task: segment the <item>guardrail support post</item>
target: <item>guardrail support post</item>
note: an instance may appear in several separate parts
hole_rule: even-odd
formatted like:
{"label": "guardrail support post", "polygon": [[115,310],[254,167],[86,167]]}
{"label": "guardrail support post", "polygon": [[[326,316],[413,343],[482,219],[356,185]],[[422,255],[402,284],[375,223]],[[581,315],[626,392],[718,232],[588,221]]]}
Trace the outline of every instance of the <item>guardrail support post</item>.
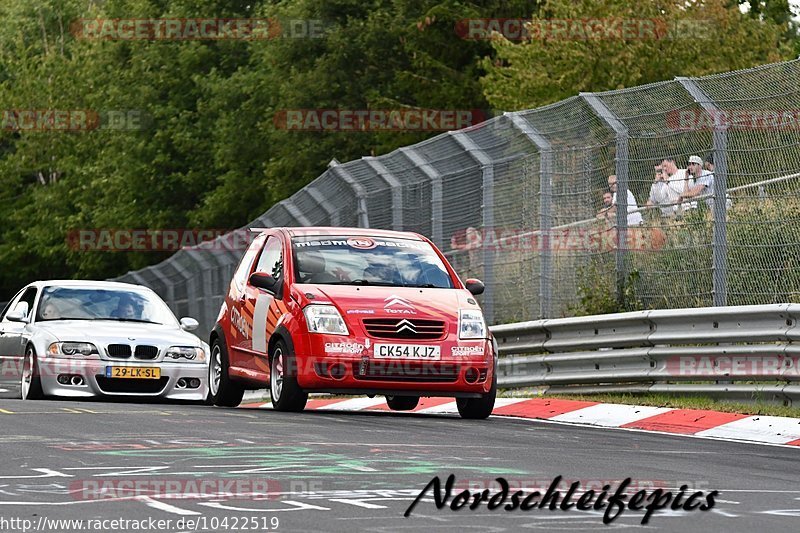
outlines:
{"label": "guardrail support post", "polygon": [[392,228],[397,231],[403,231],[403,192],[402,185],[392,173],[376,158],[367,156],[362,158],[378,175],[381,179],[389,185],[391,189],[392,203]]}
{"label": "guardrail support post", "polygon": [[438,171],[419,154],[416,151],[413,146],[407,146],[399,149],[401,153],[429,178],[431,186],[431,240],[440,248],[444,247],[442,224],[442,185],[441,176]]}
{"label": "guardrail support post", "polygon": [[368,211],[366,201],[367,194],[363,186],[345,169],[339,164],[332,161],[330,165],[330,169],[351,187],[355,194],[357,203],[358,226],[364,228],[370,228],[369,224]]}
{"label": "guardrail support post", "polygon": [[713,131],[714,167],[713,197],[712,278],[713,307],[727,306],[727,275],[728,265],[727,242],[727,175],[728,171],[727,152],[727,126],[718,124],[715,118],[720,116],[720,109],[712,99],[694,80],[689,78],[680,77],[676,79],[692,97],[710,116],[715,126]]}
{"label": "guardrail support post", "polygon": [[616,205],[617,246],[616,252],[617,298],[620,303],[624,304],[624,288],[627,276],[627,231],[628,227],[627,218],[628,205],[627,200],[629,172],[628,133],[627,128],[613,113],[597,95],[590,93],[581,93],[580,95],[600,118],[615,132],[616,138],[615,169],[617,180]]}
{"label": "guardrail support post", "polygon": [[518,113],[514,112],[504,113],[510,120],[513,126],[525,135],[537,148],[539,152],[539,189],[540,195],[539,218],[539,230],[541,234],[539,256],[540,254],[539,302],[538,314],[538,318],[548,318],[552,316],[552,260],[550,240],[550,231],[552,227],[551,207],[552,197],[552,185],[553,155],[550,142]]}
{"label": "guardrail support post", "polygon": [[[482,224],[485,231],[494,231],[494,169],[491,158],[466,134],[460,131],[450,132],[451,137],[481,166],[483,199],[482,204]],[[484,276],[488,289],[484,295],[482,308],[486,322],[491,324],[494,320],[493,304],[495,290],[497,285],[494,272],[494,250],[488,246],[483,246]]]}

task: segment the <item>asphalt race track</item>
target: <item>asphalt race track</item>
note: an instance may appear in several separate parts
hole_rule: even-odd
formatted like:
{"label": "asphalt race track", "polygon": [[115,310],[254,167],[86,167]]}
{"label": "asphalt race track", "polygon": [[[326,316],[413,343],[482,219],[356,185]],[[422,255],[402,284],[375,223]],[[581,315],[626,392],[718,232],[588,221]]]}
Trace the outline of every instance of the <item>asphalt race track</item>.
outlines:
{"label": "asphalt race track", "polygon": [[[296,531],[479,531],[645,529],[660,531],[800,531],[800,463],[797,449],[582,427],[497,417],[484,421],[464,421],[457,417],[378,412],[338,413],[319,411],[294,414],[255,409],[224,409],[193,405],[151,403],[38,401],[21,402],[13,385],[0,382],[0,531],[23,531],[22,524],[39,531],[79,531],[77,527],[52,520],[143,520],[172,521],[160,531],[225,530]],[[513,488],[545,489],[556,475],[593,489],[631,476],[639,488],[660,487],[677,493],[680,484],[691,484],[693,490],[719,490],[716,506],[708,512],[657,511],[646,526],[640,524],[645,511],[626,510],[607,527],[602,524],[603,511],[533,509],[525,511],[488,510],[485,501],[476,510],[437,508],[430,496],[419,503],[409,519],[402,516],[409,505],[435,475],[444,481],[451,472],[457,479],[453,495],[468,487],[478,492],[498,476],[506,479]],[[147,530],[121,526],[106,521],[104,531]],[[491,483],[491,495],[499,488]]]}

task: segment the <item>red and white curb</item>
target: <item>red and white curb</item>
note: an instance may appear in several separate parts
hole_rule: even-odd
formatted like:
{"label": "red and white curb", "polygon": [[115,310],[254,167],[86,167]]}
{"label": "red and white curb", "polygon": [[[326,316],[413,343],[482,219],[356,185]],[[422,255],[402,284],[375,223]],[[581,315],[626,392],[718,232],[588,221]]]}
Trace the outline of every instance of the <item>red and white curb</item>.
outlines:
{"label": "red and white curb", "polygon": [[[497,398],[492,416],[505,416],[548,421],[552,422],[654,432],[766,444],[795,446],[800,447],[800,419],[796,418],[758,415],[748,415],[715,411],[615,404],[548,398]],[[330,398],[310,399],[305,410],[381,412],[390,411],[383,396],[371,398]],[[454,398],[421,398],[418,406],[410,412],[421,414],[458,414]],[[271,409],[271,403],[261,401],[244,404],[243,408]]]}

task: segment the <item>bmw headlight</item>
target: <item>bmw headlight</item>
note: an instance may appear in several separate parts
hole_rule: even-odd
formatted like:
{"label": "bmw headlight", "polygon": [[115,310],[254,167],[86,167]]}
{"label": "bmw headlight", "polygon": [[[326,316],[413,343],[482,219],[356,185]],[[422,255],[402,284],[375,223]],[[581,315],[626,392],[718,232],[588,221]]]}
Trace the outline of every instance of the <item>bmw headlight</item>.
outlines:
{"label": "bmw headlight", "polygon": [[205,362],[205,351],[201,348],[197,347],[175,346],[170,346],[165,353],[165,359],[183,360],[195,362]]}
{"label": "bmw headlight", "polygon": [[303,310],[308,326],[309,332],[318,333],[342,335],[348,335],[348,330],[341,315],[335,307],[331,305],[325,305],[314,304],[306,306]]}
{"label": "bmw headlight", "polygon": [[48,354],[52,356],[85,356],[96,355],[99,353],[96,346],[94,344],[86,342],[54,342],[48,346]]}
{"label": "bmw headlight", "polygon": [[471,309],[462,309],[459,313],[459,339],[482,339],[486,338],[486,328],[481,310]]}

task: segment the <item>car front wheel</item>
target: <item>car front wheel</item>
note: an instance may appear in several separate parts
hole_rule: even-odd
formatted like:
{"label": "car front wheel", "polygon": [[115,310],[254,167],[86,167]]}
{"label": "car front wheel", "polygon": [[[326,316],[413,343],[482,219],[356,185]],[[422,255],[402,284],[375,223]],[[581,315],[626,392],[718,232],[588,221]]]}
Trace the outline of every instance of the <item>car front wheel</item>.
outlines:
{"label": "car front wheel", "polygon": [[23,361],[23,365],[20,382],[21,396],[22,400],[34,400],[43,398],[43,394],[35,349],[29,345],[26,349]]}
{"label": "car front wheel", "polygon": [[304,409],[309,395],[301,389],[297,381],[297,370],[294,356],[289,353],[284,342],[280,340],[275,343],[270,354],[270,389],[273,408],[278,411],[285,411],[298,412]]}
{"label": "car front wheel", "polygon": [[494,375],[490,392],[478,398],[457,398],[456,401],[458,411],[461,417],[465,419],[484,419],[490,416],[494,407],[496,397],[497,383],[497,378],[495,373]]}
{"label": "car front wheel", "polygon": [[211,356],[209,364],[209,396],[214,405],[226,407],[236,407],[241,403],[244,393],[244,387],[240,384],[230,379],[229,370],[230,365],[226,348],[222,340],[218,338],[213,341],[211,348]]}
{"label": "car front wheel", "polygon": [[419,397],[413,396],[386,396],[386,401],[389,408],[395,411],[407,411],[415,409],[419,402]]}

